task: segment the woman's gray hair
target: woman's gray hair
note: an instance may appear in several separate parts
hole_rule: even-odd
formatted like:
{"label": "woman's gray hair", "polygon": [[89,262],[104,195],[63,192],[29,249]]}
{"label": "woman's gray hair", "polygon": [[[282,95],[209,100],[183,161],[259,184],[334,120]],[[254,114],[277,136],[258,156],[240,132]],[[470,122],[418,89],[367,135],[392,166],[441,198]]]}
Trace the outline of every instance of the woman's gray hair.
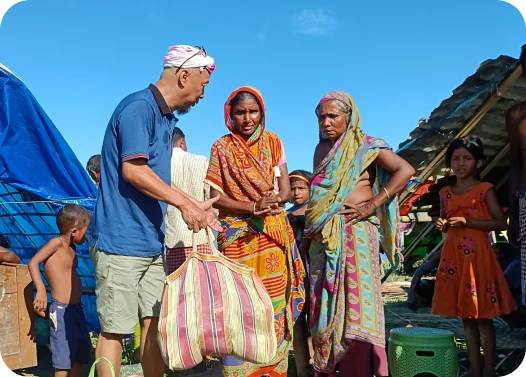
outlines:
{"label": "woman's gray hair", "polygon": [[[336,99],[332,100],[331,98],[331,101],[335,101],[341,111],[344,112],[348,119],[349,122],[351,120],[352,110],[351,108],[344,103]],[[316,108],[315,112],[317,116],[319,116],[319,112],[320,106],[325,102],[320,102]]]}

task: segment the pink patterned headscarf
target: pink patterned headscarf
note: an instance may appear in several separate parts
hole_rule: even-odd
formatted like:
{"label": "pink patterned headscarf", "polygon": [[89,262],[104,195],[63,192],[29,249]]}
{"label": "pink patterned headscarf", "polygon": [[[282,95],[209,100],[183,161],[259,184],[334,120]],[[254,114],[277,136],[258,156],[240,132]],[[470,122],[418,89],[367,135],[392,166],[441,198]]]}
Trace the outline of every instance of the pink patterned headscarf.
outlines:
{"label": "pink patterned headscarf", "polygon": [[339,101],[340,102],[346,106],[349,110],[352,110],[352,104],[348,94],[346,92],[340,91],[335,91],[325,94],[319,102],[318,106],[323,103],[328,101],[335,100]]}
{"label": "pink patterned headscarf", "polygon": [[201,70],[206,69],[211,75],[215,68],[215,61],[211,56],[207,55],[203,48],[184,45],[178,45],[176,46],[171,46],[167,54],[164,58],[164,68],[200,68]]}

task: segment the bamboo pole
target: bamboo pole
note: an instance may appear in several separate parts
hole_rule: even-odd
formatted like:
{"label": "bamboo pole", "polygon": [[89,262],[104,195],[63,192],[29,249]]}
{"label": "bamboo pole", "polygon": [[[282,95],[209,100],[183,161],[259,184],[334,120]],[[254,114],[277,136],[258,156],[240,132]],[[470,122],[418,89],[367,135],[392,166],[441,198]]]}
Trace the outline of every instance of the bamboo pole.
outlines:
{"label": "bamboo pole", "polygon": [[510,145],[508,142],[501,151],[495,157],[485,168],[481,174],[481,177],[485,177],[509,152],[510,150]]}
{"label": "bamboo pole", "polygon": [[[509,89],[518,79],[522,74],[522,68],[519,64],[512,73],[502,82],[497,91],[488,98],[477,112],[465,126],[455,135],[454,139],[462,138],[468,135],[472,130],[487,113]],[[443,161],[445,157],[447,145],[441,151],[426,167],[417,177],[419,181],[423,181],[434,172],[434,171]],[[424,237],[420,236],[412,242],[406,253],[404,253],[404,258],[408,258],[425,237],[433,228],[434,223],[430,223],[423,231]],[[489,173],[494,166],[508,153],[510,147],[508,143],[484,170],[481,177],[483,177]],[[405,190],[400,197],[400,206],[404,203],[419,186],[416,182],[413,186]],[[503,185],[507,179],[507,175],[497,183],[497,188]],[[382,282],[386,280],[389,275],[393,272],[393,268],[382,278]]]}

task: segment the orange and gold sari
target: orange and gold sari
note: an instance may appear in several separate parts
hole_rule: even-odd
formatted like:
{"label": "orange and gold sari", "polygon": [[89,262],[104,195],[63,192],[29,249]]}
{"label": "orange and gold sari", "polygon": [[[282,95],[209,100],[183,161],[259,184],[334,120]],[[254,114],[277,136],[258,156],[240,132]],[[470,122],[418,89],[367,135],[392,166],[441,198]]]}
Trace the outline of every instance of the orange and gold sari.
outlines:
{"label": "orange and gold sari", "polygon": [[[288,361],[288,352],[292,344],[293,324],[303,308],[305,297],[303,281],[305,273],[294,238],[292,229],[288,222],[285,211],[278,214],[262,216],[230,214],[220,211],[219,217],[224,228],[218,237],[218,245],[221,252],[230,259],[256,269],[273,303],[275,318],[275,326],[278,345],[278,351],[273,361],[266,365],[256,365],[230,357],[223,358],[223,376],[262,376],[281,377],[287,375]],[[257,89],[243,86],[232,93],[225,104],[225,121],[230,133],[216,141],[212,148],[209,167],[206,182],[214,189],[223,195],[237,201],[246,202],[256,202],[263,196],[274,189],[274,167],[279,166],[285,161],[282,144],[278,136],[265,130],[264,117],[265,112],[263,98]],[[251,137],[246,141],[236,133],[230,116],[231,100],[241,91],[248,92],[256,96],[262,108],[263,117],[261,125]]]}

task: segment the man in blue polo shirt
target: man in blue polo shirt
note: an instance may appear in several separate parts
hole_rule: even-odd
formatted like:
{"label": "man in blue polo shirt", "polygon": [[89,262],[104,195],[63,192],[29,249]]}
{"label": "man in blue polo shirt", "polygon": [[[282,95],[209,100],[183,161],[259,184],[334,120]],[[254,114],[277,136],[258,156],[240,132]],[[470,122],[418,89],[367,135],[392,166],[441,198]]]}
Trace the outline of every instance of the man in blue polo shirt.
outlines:
{"label": "man in blue polo shirt", "polygon": [[[172,113],[185,114],[204,97],[204,90],[215,67],[214,59],[206,54],[205,49],[186,46],[173,46],[165,57],[164,70],[159,81],[145,89],[127,96],[117,107],[111,118],[105,134],[101,156],[101,180],[96,207],[87,234],[91,256],[95,264],[97,308],[101,329],[95,357],[105,357],[110,360],[118,377],[120,370],[123,335],[134,333],[139,315],[142,320],[141,361],[145,377],[162,377],[165,368],[157,341],[157,329],[161,298],[165,280],[164,255],[164,221],[168,203],[178,208],[189,228],[195,232],[210,226],[217,231],[222,229],[213,214],[212,205],[215,199],[199,203],[175,187],[171,186],[171,163],[173,130],[178,120]],[[107,365],[101,363],[97,365],[99,377],[111,377],[111,372]]]}

